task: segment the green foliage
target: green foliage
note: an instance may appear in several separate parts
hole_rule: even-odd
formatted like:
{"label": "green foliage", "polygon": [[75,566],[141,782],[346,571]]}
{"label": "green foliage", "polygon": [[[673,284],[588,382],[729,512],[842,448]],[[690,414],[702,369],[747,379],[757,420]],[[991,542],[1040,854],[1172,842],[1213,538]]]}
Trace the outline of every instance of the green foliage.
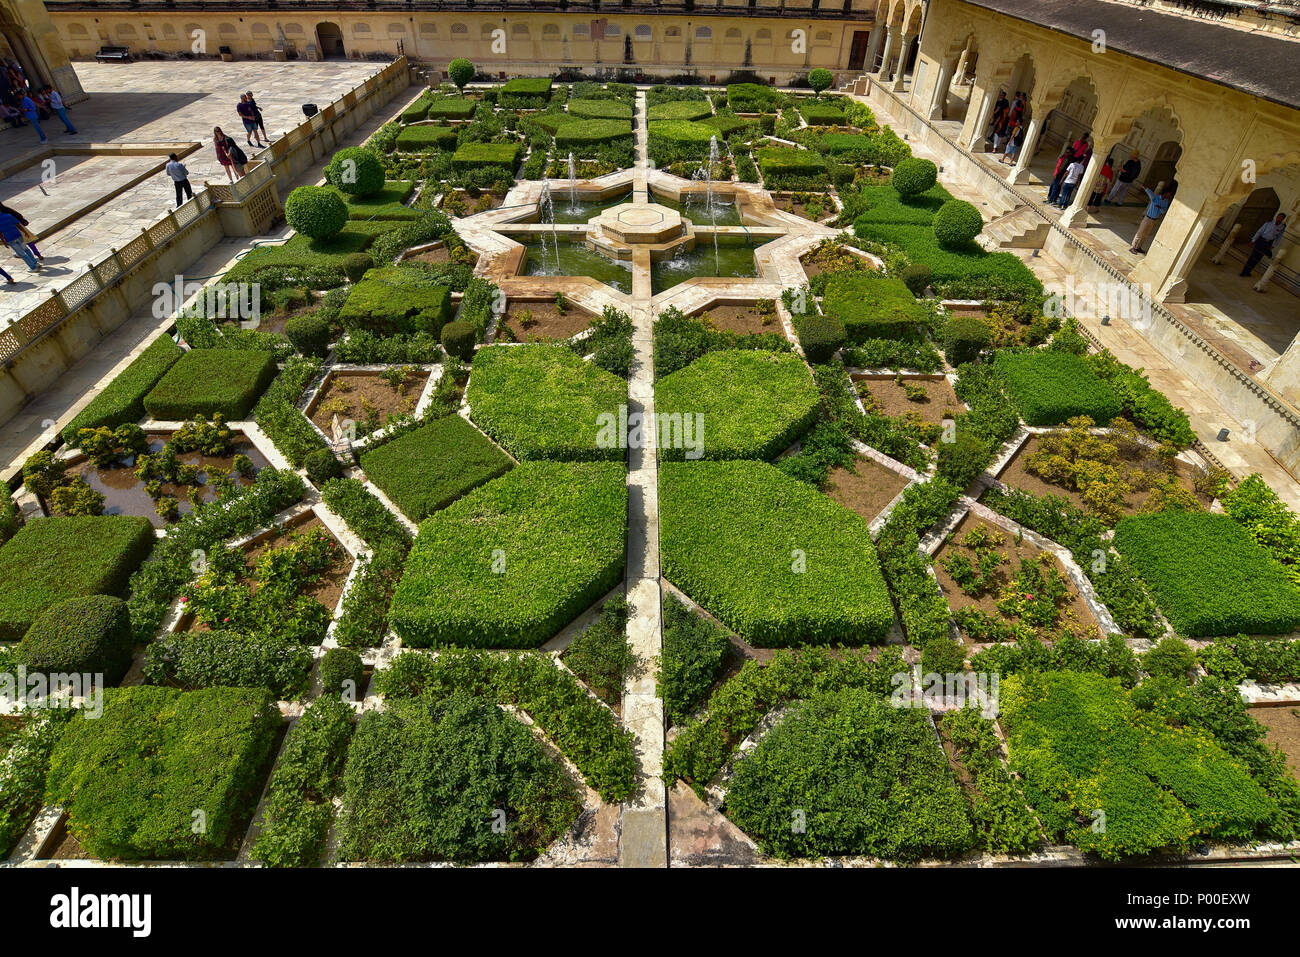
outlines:
{"label": "green foliage", "polygon": [[310,186],[301,186],[294,189],[286,200],[284,208],[286,221],[297,232],[313,239],[328,239],[339,233],[347,223],[348,217],[347,206],[336,192],[326,187]]}
{"label": "green foliage", "polygon": [[348,329],[360,328],[382,333],[409,334],[423,331],[437,337],[451,315],[450,288],[440,281],[441,277],[423,268],[421,264],[403,264],[370,270],[353,288],[339,314],[339,321]]}
{"label": "green foliage", "polygon": [[721,670],[731,648],[726,629],[693,611],[672,594],[665,594],[663,601],[663,644],[660,668],[655,680],[664,704],[665,715],[670,724],[679,725],[700,707]]}
{"label": "green foliage", "polygon": [[558,150],[588,151],[602,144],[619,144],[630,145],[634,135],[631,122],[623,119],[568,119],[559,124],[555,132],[555,145]]}
{"label": "green foliage", "polygon": [[896,272],[912,263],[923,263],[932,269],[931,287],[940,298],[995,300],[1020,300],[1043,296],[1042,283],[1017,255],[1009,252],[988,252],[973,242],[962,248],[948,249],[940,246],[931,225],[900,222],[874,222],[867,216],[859,216],[853,223],[854,233],[871,250],[883,256],[891,272]]}
{"label": "green foliage", "polygon": [[924,373],[935,373],[943,368],[941,356],[927,340],[898,340],[878,338],[869,338],[846,349],[844,353],[844,364],[855,368],[902,370]]}
{"label": "green foliage", "polygon": [[323,693],[329,696],[349,695],[354,699],[359,699],[363,692],[364,666],[361,657],[353,650],[341,647],[327,649],[321,661],[320,670]]}
{"label": "green foliage", "polygon": [[486,168],[498,168],[512,175],[518,162],[522,146],[517,143],[464,143],[456,151],[452,158],[453,167],[461,171]]}
{"label": "green foliage", "polygon": [[157,338],[102,390],[64,427],[62,434],[65,441],[71,443],[82,429],[112,428],[125,423],[138,422],[145,414],[143,399],[177,360],[182,356],[182,350],[168,335],[162,335]]}
{"label": "green foliage", "polygon": [[41,708],[20,713],[22,727],[8,740],[0,741],[0,824],[0,856],[8,856],[26,831],[30,823],[42,806],[50,756],[66,725],[74,713],[70,708]]}
{"label": "green foliage", "polygon": [[131,665],[133,642],[126,602],[108,595],[90,595],[67,599],[46,608],[36,619],[18,646],[16,656],[30,671],[51,674],[102,674],[105,683],[112,685],[120,681]]}
{"label": "green foliage", "polygon": [[987,442],[975,435],[969,430],[958,427],[954,433],[952,442],[940,442],[938,446],[937,463],[937,473],[950,481],[959,488],[965,489],[977,477],[981,474],[989,463],[993,451]]}
{"label": "green foliage", "polygon": [[[307,689],[312,660],[311,650],[290,638],[272,634],[257,636],[219,629],[208,631],[182,632],[169,635],[150,645],[146,651],[144,674],[150,684],[194,689],[227,686],[257,687],[266,689],[278,699],[288,700],[301,696]],[[328,616],[316,615],[316,629],[322,636]],[[262,606],[262,614],[274,614]]]}
{"label": "green foliage", "polygon": [[1140,369],[1134,369],[1118,361],[1107,351],[1089,354],[1085,359],[1093,370],[1110,384],[1122,403],[1124,414],[1159,441],[1169,441],[1181,448],[1191,445],[1196,438],[1187,415],[1183,410],[1174,406],[1164,394],[1152,388],[1149,381]]}
{"label": "green foliage", "polygon": [[938,172],[936,164],[929,160],[911,157],[899,161],[893,169],[890,185],[903,197],[914,197],[926,192],[936,185]]}
{"label": "green foliage", "polygon": [[881,415],[864,415],[854,401],[851,380],[842,363],[836,358],[813,369],[814,380],[821,395],[823,417],[829,421],[837,423],[851,436],[911,467],[922,470],[926,469],[930,455],[920,444],[921,440],[933,442],[941,431],[937,427],[928,431],[901,417],[892,418]]}
{"label": "green foliage", "polygon": [[654,349],[655,379],[661,379],[687,366],[706,353],[729,349],[758,349],[772,351],[790,351],[790,344],[780,332],[749,334],[739,334],[717,329],[697,317],[684,315],[678,307],[670,307],[660,312],[654,323]]}
{"label": "green foliage", "polygon": [[367,197],[382,190],[385,184],[385,169],[378,155],[365,147],[347,147],[336,151],[324,170],[326,181],[350,196]]}
{"label": "green foliage", "polygon": [[938,244],[947,249],[960,249],[974,240],[983,229],[984,223],[981,213],[972,203],[958,200],[949,200],[934,214],[933,227]]}
{"label": "green foliage", "polygon": [[766,647],[812,643],[870,644],[882,641],[892,621],[892,612],[865,521],[812,488],[759,461],[665,463],[660,470],[661,548],[664,576],[752,644]]}
{"label": "green foliage", "polygon": [[427,115],[430,120],[444,119],[469,119],[474,115],[479,102],[465,97],[438,96],[430,102]]}
{"label": "green foliage", "polygon": [[296,467],[302,467],[311,452],[327,449],[325,441],[298,410],[296,403],[309,383],[320,373],[320,361],[314,358],[291,357],[259,401],[253,412],[253,419],[290,463]]}
{"label": "green foliage", "polygon": [[626,632],[629,610],[626,598],[622,595],[617,595],[606,602],[602,608],[600,616],[589,628],[571,642],[562,654],[562,659],[572,672],[603,700],[613,706],[622,700],[625,677],[636,669],[637,658],[628,643]]}
{"label": "green foliage", "polygon": [[1077,416],[1086,416],[1097,422],[1108,422],[1121,412],[1120,401],[1107,382],[1098,377],[1083,359],[1067,352],[1038,350],[1020,353],[1000,352],[996,358],[996,368],[1005,375],[1010,392],[1025,422],[1033,426],[1057,425]]}
{"label": "green foliage", "polygon": [[871,338],[916,338],[919,330],[934,317],[928,306],[916,299],[906,285],[899,279],[882,277],[874,274],[853,272],[836,274],[830,278],[824,293],[823,308],[827,315],[840,319],[844,324],[850,340],[856,342]]}
{"label": "green foliage", "polygon": [[827,361],[847,343],[847,331],[844,323],[840,318],[811,313],[796,318],[795,325],[799,340],[805,356],[810,363],[819,364]]}
{"label": "green foliage", "polygon": [[366,449],[360,456],[361,467],[369,478],[412,521],[418,522],[483,484],[505,473],[511,466],[510,459],[460,415],[449,415],[434,420],[381,445]]}
{"label": "green foliage", "polygon": [[35,519],[26,523],[0,550],[0,640],[18,641],[44,610],[64,600],[98,594],[120,595],[125,592],[128,579],[149,554],[156,541],[148,519],[134,516],[84,516]]}
{"label": "green foliage", "polygon": [[[389,702],[384,712],[368,712],[360,718],[348,755],[341,818],[340,858],[375,862],[419,860],[483,861],[532,859],[569,828],[582,807],[561,766],[549,756],[527,728],[486,699],[456,693],[440,700],[398,700]],[[505,814],[504,828],[487,826],[502,810]],[[403,807],[403,814],[393,817],[391,807]]]}
{"label": "green foliage", "polygon": [[338,479],[324,483],[320,489],[323,500],[330,509],[342,517],[352,531],[361,537],[372,549],[388,543],[396,543],[404,547],[409,545],[410,537],[405,528],[380,501],[367,490],[362,482],[356,479]]}
{"label": "green foliage", "polygon": [[[706,459],[773,458],[809,429],[818,416],[818,393],[802,361],[794,354],[741,350],[709,352],[690,365],[655,383],[656,415],[682,416],[681,430],[667,436],[663,427],[658,449],[661,460]],[[696,434],[687,442],[686,428],[691,422],[694,417]]]}
{"label": "green foliage", "polygon": [[976,361],[980,355],[991,344],[991,330],[987,323],[976,317],[952,317],[943,325],[940,335],[945,356],[949,364],[955,367]]}
{"label": "green foliage", "polygon": [[320,865],[329,826],[333,818],[332,800],[341,793],[343,771],[353,730],[351,709],[338,698],[322,698],[313,702],[289,731],[267,790],[261,829],[251,852],[252,857],[271,867],[307,867]]}
{"label": "green foliage", "polygon": [[1166,636],[1153,648],[1141,657],[1142,667],[1151,676],[1164,676],[1182,681],[1189,680],[1191,671],[1196,661],[1196,655],[1193,649],[1179,636]]}
{"label": "green foliage", "polygon": [[472,81],[476,72],[474,64],[466,58],[456,58],[449,62],[447,70],[448,75],[457,88],[463,90],[466,84]]}
{"label": "green foliage", "polygon": [[[666,121],[696,121],[711,116],[713,112],[711,105],[705,100],[679,100],[648,105],[647,112],[647,120],[651,122]],[[574,112],[570,103],[570,112]]]}
{"label": "green foliage", "polygon": [[316,315],[307,314],[292,317],[285,324],[284,333],[297,351],[304,356],[319,358],[324,358],[328,353],[332,336],[330,324]]}
{"label": "green foliage", "polygon": [[304,456],[303,465],[309,480],[314,484],[319,485],[328,480],[342,477],[342,466],[332,451],[326,447],[309,452]]}
{"label": "green foliage", "polygon": [[500,478],[476,490],[423,522],[389,612],[392,626],[407,646],[535,647],[543,643],[618,582],[623,572],[627,496],[622,463],[526,462]]}
{"label": "green foliage", "polygon": [[805,436],[797,453],[780,458],[776,464],[785,474],[820,488],[825,485],[830,469],[837,467],[853,469],[857,458],[850,437],[840,425],[832,422],[820,422]]}
{"label": "green foliage", "polygon": [[1167,512],[1124,517],[1115,529],[1115,547],[1132,562],[1153,593],[1162,611],[1178,633],[1194,637],[1248,634],[1282,634],[1300,627],[1300,593],[1265,549],[1258,545],[1242,527],[1224,514]]}
{"label": "green foliage", "polygon": [[1247,679],[1272,684],[1300,681],[1300,640],[1254,638],[1242,635],[1229,638],[1222,638],[1199,652],[1198,657],[1208,673],[1236,685]]}
{"label": "green foliage", "polygon": [[1233,490],[1222,496],[1222,504],[1226,513],[1245,529],[1258,544],[1268,550],[1285,571],[1293,583],[1300,586],[1300,519],[1265,482],[1260,474],[1254,473],[1246,478]]}
{"label": "green foliage", "polygon": [[592,362],[598,367],[623,379],[629,378],[634,357],[632,342],[633,325],[630,316],[612,306],[606,306],[601,315],[588,324],[589,333],[584,339],[569,339],[569,346],[578,354],[592,354]]}
{"label": "green foliage", "polygon": [[809,72],[808,77],[809,85],[815,93],[819,94],[830,87],[834,79],[833,74],[828,70],[824,68],[815,68]]}
{"label": "green foliage", "polygon": [[[66,807],[69,831],[97,858],[201,860],[222,855],[255,806],[259,772],[267,758],[279,717],[266,692],[248,688],[215,688],[191,692],[159,687],[140,686],[106,691],[102,716],[92,720],[82,715],[72,720],[51,755],[45,800]],[[205,828],[193,828],[195,809],[204,811]]]}
{"label": "green foliage", "polygon": [[602,423],[617,422],[620,405],[627,404],[627,383],[585,361],[563,345],[532,344],[520,346],[487,346],[476,351],[466,396],[474,423],[518,459],[623,460],[625,452],[618,441],[602,441]]}
{"label": "green foliage", "polygon": [[736,112],[776,112],[786,101],[786,97],[778,91],[764,84],[747,82],[730,84],[726,88],[728,106]]}
{"label": "green foliage", "polygon": [[144,407],[153,419],[172,421],[184,420],[199,415],[218,414],[228,420],[242,420],[275,377],[277,370],[274,356],[269,352],[221,349],[191,349],[178,360],[144,398]]}
{"label": "green foliage", "polygon": [[770,189],[826,189],[827,164],[819,153],[792,147],[770,146],[757,150],[757,163],[763,174],[765,185]]}
{"label": "green foliage", "polygon": [[396,150],[406,152],[439,151],[454,151],[458,143],[457,131],[455,127],[441,125],[422,124],[404,127],[395,139]]}
{"label": "green foliage", "polygon": [[457,321],[453,321],[448,323],[442,328],[441,339],[442,347],[447,354],[466,361],[472,360],[477,340],[475,328],[468,323]]}
{"label": "green foliage", "polygon": [[976,847],[987,852],[998,854],[1019,854],[1033,851],[1041,842],[1039,827],[1032,813],[1027,809],[1024,795],[1018,783],[1008,772],[1001,759],[1001,746],[992,721],[981,716],[978,710],[967,708],[946,713],[941,720],[942,733],[952,744],[958,760],[973,779],[966,793],[974,826]]}
{"label": "green foliage", "polygon": [[[632,120],[635,110],[632,105],[622,101],[613,99],[570,99],[567,104],[567,111],[570,116],[582,119]],[[653,109],[650,114],[652,118],[667,118],[653,116]]]}
{"label": "green foliage", "polygon": [[805,101],[799,109],[806,122],[811,126],[826,125],[835,126],[842,125],[845,121],[845,116],[842,110],[835,106],[828,103]]}
{"label": "green foliage", "polygon": [[658,166],[665,167],[677,160],[697,160],[708,158],[710,140],[719,134],[716,128],[700,122],[664,119],[655,121],[648,126],[648,157]]}

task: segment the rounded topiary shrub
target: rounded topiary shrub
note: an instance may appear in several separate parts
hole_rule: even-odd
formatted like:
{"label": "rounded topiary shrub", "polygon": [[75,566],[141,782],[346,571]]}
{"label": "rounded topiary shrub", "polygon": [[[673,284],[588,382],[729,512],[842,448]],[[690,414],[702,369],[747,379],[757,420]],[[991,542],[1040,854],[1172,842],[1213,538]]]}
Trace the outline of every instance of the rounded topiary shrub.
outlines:
{"label": "rounded topiary shrub", "polygon": [[369,196],[383,189],[385,181],[384,165],[376,154],[364,147],[346,147],[336,152],[324,171],[326,180],[343,192],[357,196]]}
{"label": "rounded topiary shrub", "polygon": [[830,71],[824,68],[815,68],[808,75],[808,82],[813,91],[819,94],[830,87],[833,81],[833,76]]}
{"label": "rounded topiary shrub", "polygon": [[891,184],[900,195],[906,197],[918,195],[933,187],[937,181],[937,166],[931,160],[910,157],[900,161],[893,169]]}
{"label": "rounded topiary shrub", "polygon": [[342,477],[343,470],[341,465],[333,453],[327,449],[317,449],[307,454],[303,461],[308,477],[313,483],[318,485],[328,480]]}
{"label": "rounded topiary shrub", "polygon": [[118,598],[105,595],[93,595],[65,600],[49,607],[34,622],[18,646],[17,659],[33,671],[44,673],[81,673],[102,674],[105,682],[114,685],[121,681],[132,663],[133,640],[126,602]]}
{"label": "rounded topiary shrub", "polygon": [[953,442],[939,442],[938,450],[937,472],[941,476],[949,480],[959,488],[965,489],[984,469],[989,463],[990,451],[986,443],[959,425],[953,434]]}
{"label": "rounded topiary shrub", "polygon": [[[351,700],[359,700],[363,694],[364,665],[361,658],[354,650],[343,648],[332,648],[327,650],[321,662],[320,671],[323,689],[326,695],[348,694]],[[350,681],[351,685],[344,684]]]}
{"label": "rounded topiary shrub", "polygon": [[847,341],[847,334],[843,322],[837,318],[815,315],[800,319],[798,326],[799,342],[809,363],[818,364],[828,361]]}
{"label": "rounded topiary shrub", "polygon": [[449,63],[447,71],[450,79],[461,90],[474,78],[476,71],[474,64],[466,58],[456,58]]}
{"label": "rounded topiary shrub", "polygon": [[339,195],[328,187],[301,186],[291,192],[285,204],[285,215],[287,223],[298,232],[313,239],[322,239],[334,236],[346,225],[348,217],[347,206]]}
{"label": "rounded topiary shrub", "polygon": [[364,252],[350,253],[344,258],[341,267],[348,280],[355,283],[361,279],[367,271],[375,267],[374,258],[368,253]]}
{"label": "rounded topiary shrub", "polygon": [[975,360],[979,355],[991,342],[991,333],[987,324],[977,318],[971,317],[959,317],[949,321],[943,329],[942,339],[945,356],[953,367]]}
{"label": "rounded topiary shrub", "polygon": [[951,200],[944,203],[935,214],[933,221],[933,228],[936,239],[940,245],[946,248],[959,248],[968,244],[978,236],[984,225],[982,216],[978,209],[971,203],[959,200]]}
{"label": "rounded topiary shrub", "polygon": [[475,344],[477,339],[474,328],[469,323],[458,321],[447,322],[441,332],[441,345],[448,355],[467,361],[473,358]]}
{"label": "rounded topiary shrub", "polygon": [[291,318],[285,323],[284,333],[296,350],[304,356],[324,357],[329,351],[331,333],[330,324],[315,315],[305,315]]}
{"label": "rounded topiary shrub", "polygon": [[930,283],[932,272],[929,266],[917,263],[909,265],[902,270],[899,277],[916,298],[923,296]]}

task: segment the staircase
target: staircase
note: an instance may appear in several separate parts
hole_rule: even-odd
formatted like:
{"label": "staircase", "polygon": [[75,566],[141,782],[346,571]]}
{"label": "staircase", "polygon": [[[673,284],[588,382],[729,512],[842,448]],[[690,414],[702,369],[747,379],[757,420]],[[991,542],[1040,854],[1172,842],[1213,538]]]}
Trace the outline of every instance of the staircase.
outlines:
{"label": "staircase", "polygon": [[869,74],[863,73],[854,79],[842,84],[838,87],[837,92],[844,94],[864,94]]}
{"label": "staircase", "polygon": [[992,250],[1016,248],[1023,249],[1041,249],[1045,243],[1051,226],[1032,206],[1022,204],[989,222],[978,239],[984,247]]}

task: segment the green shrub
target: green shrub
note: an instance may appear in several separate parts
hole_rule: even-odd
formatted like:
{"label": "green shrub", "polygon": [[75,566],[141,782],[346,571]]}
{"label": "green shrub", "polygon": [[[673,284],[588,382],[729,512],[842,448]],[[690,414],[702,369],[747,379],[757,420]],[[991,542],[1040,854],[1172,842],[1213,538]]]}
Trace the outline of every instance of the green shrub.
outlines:
{"label": "green shrub", "polygon": [[314,314],[293,316],[285,323],[284,333],[297,351],[304,356],[323,358],[328,354],[332,336],[329,323]]}
{"label": "green shrub", "polygon": [[1246,634],[1283,634],[1300,626],[1300,594],[1271,556],[1228,516],[1205,513],[1164,513],[1124,517],[1117,525],[1114,542],[1121,555],[1132,562],[1153,593],[1162,612],[1180,634],[1195,637]]}
{"label": "green shrub", "polygon": [[824,313],[843,321],[849,340],[856,342],[871,338],[915,338],[921,327],[933,319],[929,307],[917,300],[901,280],[868,273],[842,273],[832,276],[826,286],[823,302]]}
{"label": "green shrub", "polygon": [[[503,98],[511,96],[523,98],[535,99],[544,102],[550,99],[552,90],[553,82],[550,78],[542,78],[517,77],[509,80],[500,88],[500,93]],[[510,106],[503,100],[501,105]]]}
{"label": "green shrub", "polygon": [[922,194],[936,185],[938,172],[936,164],[929,160],[911,157],[899,161],[894,167],[890,184],[902,197],[910,197]]}
{"label": "green shrub", "polygon": [[427,117],[429,105],[435,95],[431,89],[423,89],[417,99],[405,108],[400,115],[400,123],[414,123]]}
{"label": "green shrub", "polygon": [[474,114],[479,102],[468,97],[436,97],[430,103],[427,113],[428,119],[470,119]]}
{"label": "green shrub", "polygon": [[955,367],[976,361],[983,350],[990,345],[992,336],[991,329],[987,323],[976,317],[953,317],[942,327],[941,340],[945,356],[949,364]]}
{"label": "green shrub", "polygon": [[458,143],[457,128],[448,126],[425,124],[404,127],[395,139],[395,149],[404,152],[441,151],[454,151]]}
{"label": "green shrub", "polygon": [[959,488],[965,489],[975,478],[981,474],[989,463],[993,451],[987,442],[973,434],[969,429],[960,428],[960,422],[954,433],[952,442],[940,442],[938,446],[937,465],[937,473],[946,478]]}
{"label": "green shrub", "polygon": [[[149,645],[146,651],[143,670],[146,680],[153,685],[168,685],[189,690],[227,686],[257,687],[268,690],[276,699],[289,700],[302,696],[308,689],[312,660],[311,650],[291,637],[264,633],[255,635],[219,629],[215,630],[172,633]],[[320,611],[315,616],[313,642],[323,638],[329,615],[320,604],[307,598]],[[282,612],[296,624],[303,624],[298,607]],[[263,607],[262,614],[272,614]]]}
{"label": "green shrub", "polygon": [[333,511],[343,518],[349,528],[363,539],[373,550],[385,544],[396,543],[404,549],[409,546],[410,536],[406,529],[389,510],[356,479],[337,479],[322,484],[320,490],[324,503]]}
{"label": "green shrub", "polygon": [[463,90],[466,85],[473,80],[476,70],[474,64],[466,58],[455,58],[448,65],[447,71],[449,77],[458,89]]}
{"label": "green shrub", "polygon": [[752,644],[765,647],[811,643],[869,644],[883,640],[894,617],[865,521],[807,485],[766,464],[751,462],[664,463],[660,471],[661,552],[664,576]]}
{"label": "green shrub", "polygon": [[790,344],[782,332],[741,334],[718,329],[694,316],[688,316],[675,307],[670,307],[659,313],[654,323],[654,348],[655,378],[660,379],[687,366],[706,353],[732,349],[757,349],[767,351],[791,351]]}
{"label": "green shrub", "polygon": [[284,209],[286,221],[295,231],[312,239],[327,239],[333,237],[341,231],[348,221],[348,211],[346,205],[337,193],[327,187],[301,186],[294,189],[286,200]]}
{"label": "green shrub", "polygon": [[[797,355],[750,350],[726,350],[707,353],[690,365],[658,381],[655,387],[656,414],[672,416],[669,427],[660,429],[659,455],[661,460],[759,458],[771,459],[790,446],[818,417],[819,395],[804,364]],[[680,415],[680,429],[674,425]]]}
{"label": "green shrub", "polygon": [[87,516],[83,517],[57,517],[29,520],[0,550],[0,640],[18,641],[44,610],[68,599],[100,594],[123,595],[130,576],[149,554],[156,540],[148,518],[133,516]]}
{"label": "green shrub", "polygon": [[310,704],[288,734],[267,790],[260,832],[251,852],[252,857],[271,867],[308,867],[320,864],[329,826],[333,818],[332,799],[340,794],[345,761],[353,730],[351,709],[337,698],[321,698]]}
{"label": "green shrub", "polygon": [[326,448],[321,448],[309,452],[304,456],[303,465],[309,479],[314,484],[319,485],[326,481],[341,477],[343,473],[342,466],[332,451]]}
{"label": "green shrub", "polygon": [[1108,383],[1098,377],[1083,359],[1067,352],[1038,350],[1019,354],[1000,352],[995,361],[997,369],[1005,375],[1012,398],[1025,422],[1033,426],[1057,425],[1077,416],[1086,416],[1099,423],[1107,423],[1121,412],[1121,403]]}
{"label": "green shrub", "polygon": [[603,700],[612,705],[621,704],[626,676],[636,668],[637,659],[627,640],[628,605],[625,596],[617,595],[606,602],[602,608],[600,616],[588,629],[574,639],[563,652],[562,659],[572,672]]}
{"label": "green shrub", "polygon": [[665,594],[663,601],[663,646],[657,684],[664,703],[665,715],[671,724],[680,724],[700,707],[722,668],[731,647],[726,631],[713,622],[694,612],[672,594]]}
{"label": "green shrub", "polygon": [[949,249],[961,248],[973,241],[983,229],[983,219],[978,209],[973,204],[958,200],[949,200],[934,214],[933,225],[936,239],[940,246]]}
{"label": "green shrub", "polygon": [[826,189],[827,166],[825,160],[816,152],[791,147],[769,146],[757,150],[757,163],[763,174],[765,184],[768,188],[785,189]]}
{"label": "green shrub", "polygon": [[940,724],[945,738],[950,742],[962,768],[971,776],[973,787],[965,793],[970,802],[977,847],[991,853],[1028,853],[1041,843],[1040,826],[1028,809],[1026,799],[1018,781],[1010,775],[1002,760],[1002,747],[992,721],[981,716],[980,711],[972,707],[946,712]]}
{"label": "green shrub", "polygon": [[1221,496],[1224,511],[1250,533],[1253,539],[1272,554],[1295,584],[1300,585],[1300,519],[1265,482],[1259,473],[1252,473],[1234,489]]}
{"label": "green shrub", "polygon": [[354,651],[347,648],[337,647],[328,649],[321,660],[320,671],[323,693],[332,696],[342,695],[351,700],[360,700],[364,692],[364,665],[360,656]]}
{"label": "green shrub", "polygon": [[627,383],[585,361],[563,345],[530,344],[521,346],[487,346],[476,351],[466,397],[473,421],[518,460],[545,458],[569,460],[624,459],[625,451],[616,437],[608,435],[618,419],[619,407],[627,402]]}
{"label": "green shrub", "polygon": [[385,188],[385,167],[377,154],[363,147],[346,147],[335,152],[324,171],[326,181],[350,196],[367,197]]}
{"label": "green shrub", "polygon": [[666,166],[678,159],[703,159],[709,155],[709,142],[718,135],[716,128],[702,123],[683,120],[658,120],[648,126],[648,149],[650,159],[660,166]]}
{"label": "green shrub", "polygon": [[451,315],[451,291],[446,285],[440,284],[435,276],[417,264],[399,264],[369,271],[352,289],[339,314],[339,320],[344,327],[367,329],[382,333],[409,333],[424,332],[438,336]]}
{"label": "green shrub", "polygon": [[219,415],[228,420],[243,420],[276,375],[277,369],[273,355],[267,352],[219,349],[191,349],[178,360],[144,399],[144,405],[151,418],[168,421],[181,421],[200,415]]}
{"label": "green shrub", "polygon": [[442,329],[441,338],[441,346],[447,354],[465,361],[472,360],[477,342],[477,336],[475,330],[470,324],[459,321],[448,322]]}
{"label": "green shrub", "polygon": [[843,321],[836,317],[817,314],[809,314],[796,319],[795,326],[804,354],[810,363],[817,364],[827,361],[847,343],[847,332]]}
{"label": "green shrub", "polygon": [[91,595],[67,599],[45,609],[35,621],[17,648],[17,658],[32,671],[46,673],[79,673],[102,674],[104,682],[114,686],[124,677],[132,662],[133,641],[126,602],[108,595]]}
{"label": "green shrub", "polygon": [[45,783],[51,754],[74,710],[65,708],[43,708],[24,712],[21,726],[9,736],[0,739],[4,760],[0,762],[0,855],[9,856],[43,805]]}
{"label": "green shrub", "polygon": [[809,86],[818,94],[827,89],[832,85],[834,78],[830,71],[824,68],[815,68],[809,72],[808,77]]}
{"label": "green shrub", "polygon": [[418,522],[486,482],[503,474],[512,466],[509,458],[460,415],[449,415],[421,426],[379,446],[366,449],[360,456],[361,465],[367,476],[412,521]]}
{"label": "green shrub", "polygon": [[727,105],[737,112],[762,112],[775,111],[783,101],[782,95],[777,91],[763,84],[746,82],[727,85]]}
{"label": "green shrub", "polygon": [[407,646],[537,647],[618,583],[623,572],[627,496],[622,463],[526,462],[428,518],[421,527],[389,612],[392,626]]}
{"label": "green shrub", "polygon": [[931,278],[931,271],[929,267],[923,264],[913,264],[906,267],[901,273],[899,278],[914,296],[918,298],[923,296]]}
{"label": "green shrub", "polygon": [[[703,119],[712,115],[713,111],[711,105],[706,101],[671,101],[648,106],[646,115],[648,121],[694,121]],[[571,103],[569,112],[573,112]]]}
{"label": "green shrub", "polygon": [[1166,636],[1154,647],[1142,656],[1142,668],[1152,676],[1164,676],[1185,682],[1189,680],[1191,671],[1196,662],[1196,652],[1179,636]]}
{"label": "green shrub", "polygon": [[555,145],[558,150],[572,150],[577,151],[588,150],[599,145],[631,141],[634,136],[631,123],[627,120],[613,119],[569,119],[560,123],[555,132]]}
{"label": "green shrub", "polygon": [[845,123],[845,116],[842,110],[835,106],[828,103],[805,101],[800,108],[800,112],[807,123],[812,126],[823,125],[837,126]]}
{"label": "green shrub", "polygon": [[143,399],[177,360],[182,356],[182,350],[168,335],[162,335],[157,338],[102,390],[63,428],[62,433],[65,442],[72,443],[81,429],[112,428],[125,423],[138,422],[145,414]]}
{"label": "green shrub", "polygon": [[570,116],[582,119],[594,119],[631,120],[634,114],[634,109],[632,105],[618,100],[608,99],[570,99],[567,104],[567,111]]}
{"label": "green shrub", "polygon": [[[383,712],[366,712],[357,724],[345,771],[339,854],[343,860],[382,862],[417,860],[479,861],[532,859],[567,831],[581,810],[581,804],[564,771],[526,727],[486,699],[455,694],[435,702],[423,699],[391,701]],[[504,812],[504,827],[487,826]],[[391,808],[403,807],[403,814],[393,817]]]}
{"label": "green shrub", "polygon": [[513,175],[522,147],[517,143],[465,143],[458,148],[452,158],[453,167],[460,171],[497,168]]}
{"label": "green shrub", "polygon": [[291,357],[259,401],[253,412],[253,419],[290,463],[295,467],[304,467],[308,453],[327,448],[325,440],[300,412],[296,404],[307,386],[320,373],[321,363],[316,358]]}

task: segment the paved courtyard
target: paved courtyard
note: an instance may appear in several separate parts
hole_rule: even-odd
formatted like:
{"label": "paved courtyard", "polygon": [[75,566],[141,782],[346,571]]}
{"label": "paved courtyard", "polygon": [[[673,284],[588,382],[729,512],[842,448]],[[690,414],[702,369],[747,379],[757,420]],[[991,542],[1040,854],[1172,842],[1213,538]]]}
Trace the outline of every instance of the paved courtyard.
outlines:
{"label": "paved courtyard", "polygon": [[[324,107],[380,70],[384,64],[365,62],[194,62],[121,64],[75,63],[78,75],[90,98],[69,111],[78,135],[64,134],[57,121],[45,125],[50,147],[98,144],[156,144],[182,150],[188,143],[201,142],[200,149],[184,160],[196,192],[206,181],[227,182],[211,144],[213,126],[220,126],[245,147],[242,125],[234,109],[241,92],[253,91],[272,139],[278,139],[305,119],[300,106],[310,102]],[[166,173],[159,172],[38,243],[47,260],[41,273],[32,273],[12,254],[0,260],[17,283],[0,288],[0,328],[26,313],[51,294],[65,286],[113,248],[119,247],[173,207],[174,189]],[[42,178],[43,162],[0,181],[0,200],[24,214],[38,234],[117,187],[166,161],[163,154],[123,157],[54,156],[53,179]],[[0,165],[39,152],[42,148],[30,127],[0,130]]]}

